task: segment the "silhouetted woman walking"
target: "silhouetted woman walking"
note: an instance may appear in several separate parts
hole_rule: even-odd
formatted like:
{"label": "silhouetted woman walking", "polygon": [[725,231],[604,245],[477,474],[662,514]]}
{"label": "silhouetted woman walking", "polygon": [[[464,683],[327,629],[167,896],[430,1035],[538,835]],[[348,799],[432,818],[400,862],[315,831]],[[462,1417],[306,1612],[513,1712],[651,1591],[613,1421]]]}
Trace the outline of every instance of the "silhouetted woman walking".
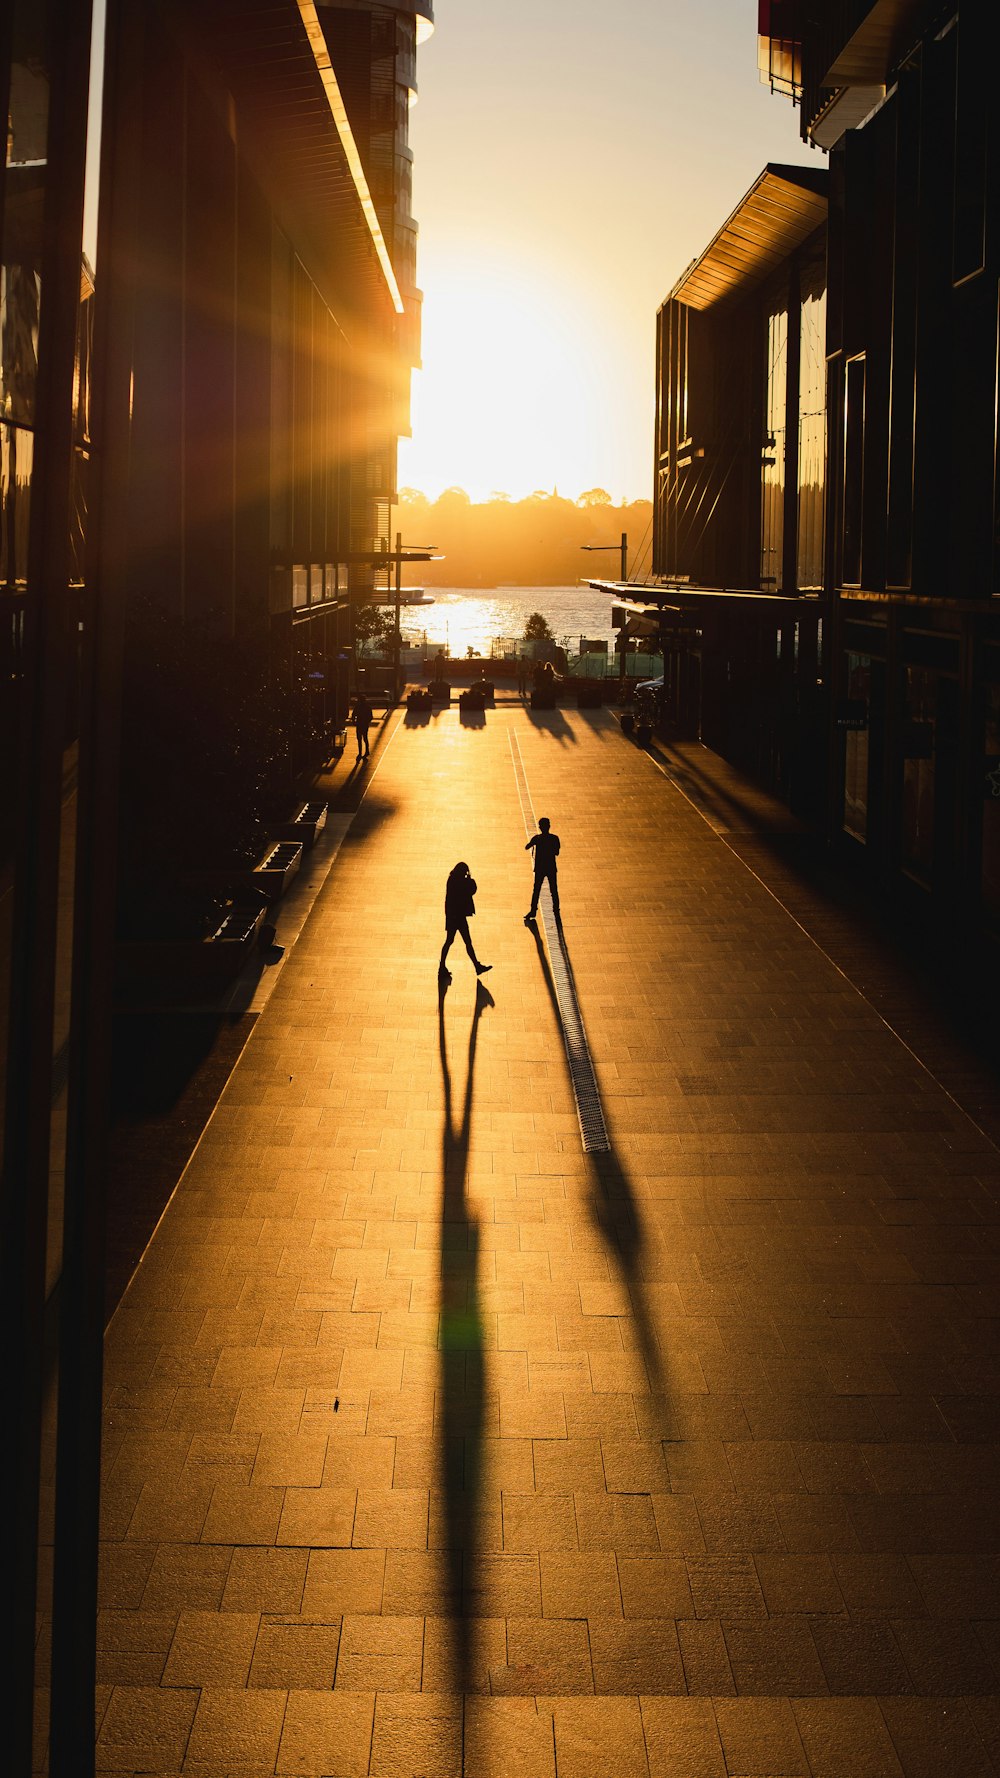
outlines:
{"label": "silhouetted woman walking", "polygon": [[448,980],[452,978],[446,966],[446,958],[456,935],[460,933],[478,977],[487,972],[492,966],[482,963],[477,959],[469,931],[468,921],[475,913],[474,897],[477,887],[466,862],[458,862],[449,874],[446,885],[445,908],[446,938],[442,949],[438,973]]}

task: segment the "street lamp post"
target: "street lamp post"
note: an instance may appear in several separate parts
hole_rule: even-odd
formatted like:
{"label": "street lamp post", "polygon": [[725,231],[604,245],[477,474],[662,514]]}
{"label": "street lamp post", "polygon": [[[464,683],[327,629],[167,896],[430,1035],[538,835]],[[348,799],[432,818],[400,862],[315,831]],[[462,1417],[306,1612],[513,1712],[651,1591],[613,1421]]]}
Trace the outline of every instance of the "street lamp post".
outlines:
{"label": "street lamp post", "polygon": [[[601,553],[616,549],[620,550],[620,581],[624,588],[627,584],[628,536],[626,531],[622,531],[619,544],[587,544],[580,546],[584,551]],[[620,679],[624,683],[626,676],[625,626],[619,629]]]}

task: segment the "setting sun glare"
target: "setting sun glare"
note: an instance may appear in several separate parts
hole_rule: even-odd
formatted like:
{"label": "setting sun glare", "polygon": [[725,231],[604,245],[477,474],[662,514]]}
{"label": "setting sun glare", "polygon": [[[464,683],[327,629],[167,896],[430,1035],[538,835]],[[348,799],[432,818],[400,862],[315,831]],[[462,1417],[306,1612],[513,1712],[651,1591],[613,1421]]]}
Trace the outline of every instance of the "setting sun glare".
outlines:
{"label": "setting sun glare", "polygon": [[[414,374],[413,439],[400,441],[399,483],[412,484],[433,495],[457,480],[478,501],[501,489],[516,498],[557,483],[571,498],[612,471],[623,443],[609,432],[608,415],[616,409],[608,388],[609,368],[595,357],[596,317],[580,305],[569,307],[554,271],[526,260],[521,265],[469,248],[436,262],[428,250],[420,266],[428,294],[424,312],[423,371]],[[457,457],[462,465],[460,477],[454,473]]]}

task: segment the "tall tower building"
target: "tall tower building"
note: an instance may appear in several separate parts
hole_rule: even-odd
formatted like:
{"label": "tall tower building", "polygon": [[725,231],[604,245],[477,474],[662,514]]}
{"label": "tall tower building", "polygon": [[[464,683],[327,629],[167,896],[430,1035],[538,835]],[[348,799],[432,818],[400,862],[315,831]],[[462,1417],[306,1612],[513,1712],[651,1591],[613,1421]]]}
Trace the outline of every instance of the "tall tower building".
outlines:
{"label": "tall tower building", "polygon": [[318,4],[318,13],[380,227],[393,267],[404,309],[393,317],[390,337],[380,341],[372,360],[377,385],[367,409],[370,432],[360,443],[367,462],[366,476],[354,478],[358,493],[352,512],[352,546],[355,551],[377,550],[390,533],[390,508],[396,498],[396,446],[398,437],[410,434],[410,381],[412,369],[420,366],[421,294],[416,282],[417,225],[412,213],[412,153],[409,143],[409,112],[416,98],[416,48],[433,30],[433,0],[340,0],[339,4]]}

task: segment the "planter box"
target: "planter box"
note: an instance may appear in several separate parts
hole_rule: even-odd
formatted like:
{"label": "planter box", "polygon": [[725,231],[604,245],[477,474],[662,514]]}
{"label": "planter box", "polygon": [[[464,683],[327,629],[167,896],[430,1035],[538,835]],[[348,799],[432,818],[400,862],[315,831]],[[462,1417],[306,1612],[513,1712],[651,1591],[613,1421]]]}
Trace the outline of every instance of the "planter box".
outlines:
{"label": "planter box", "polygon": [[234,907],[228,910],[215,932],[203,937],[157,937],[155,932],[146,938],[121,941],[115,946],[115,986],[121,991],[147,990],[163,986],[173,990],[207,992],[220,989],[235,978],[252,952],[267,911],[264,905],[251,907]]}
{"label": "planter box", "polygon": [[286,841],[300,841],[306,850],[311,849],[320,833],[326,825],[328,806],[322,802],[308,802],[300,805],[290,822],[278,824],[274,828],[275,838]]}
{"label": "planter box", "polygon": [[300,867],[303,854],[303,842],[293,840],[279,840],[272,845],[248,875],[250,883],[264,892],[270,902],[276,901],[287,889]]}
{"label": "planter box", "polygon": [[545,710],[554,710],[556,706],[556,697],[554,691],[543,691],[539,689],[534,689],[531,694],[530,704],[532,709]]}
{"label": "planter box", "polygon": [[435,702],[450,704],[451,700],[451,687],[449,682],[445,680],[432,680],[427,688],[432,698]]}
{"label": "planter box", "polygon": [[577,686],[577,709],[584,709],[600,708],[603,704],[603,688],[599,683],[587,682]]}

